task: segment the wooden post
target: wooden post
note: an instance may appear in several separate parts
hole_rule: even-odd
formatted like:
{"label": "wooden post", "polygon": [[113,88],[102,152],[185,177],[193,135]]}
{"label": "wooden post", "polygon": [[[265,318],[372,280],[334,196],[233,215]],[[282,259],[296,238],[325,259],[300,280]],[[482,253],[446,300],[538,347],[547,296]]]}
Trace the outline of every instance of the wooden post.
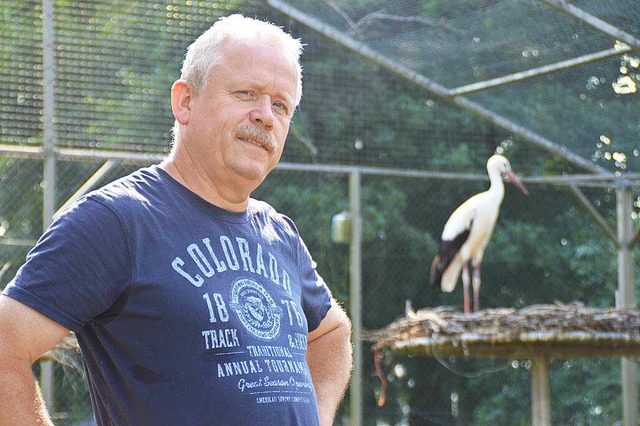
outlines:
{"label": "wooden post", "polygon": [[532,405],[532,426],[551,426],[550,394],[550,389],[547,358],[543,356],[536,356],[531,359],[531,383]]}

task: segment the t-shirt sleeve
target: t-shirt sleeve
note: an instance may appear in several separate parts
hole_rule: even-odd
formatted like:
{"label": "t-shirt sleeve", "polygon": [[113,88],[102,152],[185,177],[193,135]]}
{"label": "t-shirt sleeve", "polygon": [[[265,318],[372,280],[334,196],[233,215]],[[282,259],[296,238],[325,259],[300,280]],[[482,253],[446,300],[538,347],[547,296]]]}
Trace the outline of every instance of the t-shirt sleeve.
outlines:
{"label": "t-shirt sleeve", "polygon": [[2,293],[32,308],[74,332],[78,332],[90,321],[102,314],[106,314],[115,301],[124,296],[131,280],[131,262],[124,231],[119,220],[111,210],[93,199],[83,199],[62,214],[48,229],[27,256],[26,261]]}
{"label": "t-shirt sleeve", "polygon": [[296,246],[298,263],[302,289],[302,305],[307,321],[309,332],[315,330],[319,325],[326,315],[331,306],[331,293],[324,280],[318,272],[316,263],[313,259],[306,245],[302,239],[293,221],[285,215],[280,216],[287,224],[290,230],[293,242]]}
{"label": "t-shirt sleeve", "polygon": [[326,315],[331,306],[331,294],[324,280],[317,271],[317,264],[312,258],[307,248],[302,239],[299,239],[299,261],[302,285],[302,294],[303,310],[307,318],[308,328],[309,332],[315,330]]}

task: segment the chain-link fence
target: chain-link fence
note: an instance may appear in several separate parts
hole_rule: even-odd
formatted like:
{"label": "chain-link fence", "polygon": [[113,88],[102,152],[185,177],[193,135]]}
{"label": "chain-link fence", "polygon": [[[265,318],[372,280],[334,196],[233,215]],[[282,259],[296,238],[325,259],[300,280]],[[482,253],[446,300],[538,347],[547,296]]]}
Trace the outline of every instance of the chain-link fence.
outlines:
{"label": "chain-link fence", "polygon": [[[496,229],[483,263],[482,307],[522,307],[538,303],[577,302],[592,306],[615,306],[618,285],[616,227],[624,219],[637,225],[640,202],[635,174],[622,172],[636,171],[640,133],[636,125],[637,95],[621,96],[590,77],[621,74],[621,60],[633,80],[637,51],[626,51],[580,73],[555,74],[557,84],[536,92],[536,83],[522,83],[527,90],[500,88],[506,94],[496,106],[511,118],[523,116],[529,126],[537,120],[556,139],[566,128],[574,150],[596,165],[618,170],[621,176],[584,176],[577,165],[526,141],[522,135],[486,121],[437,97],[263,3],[247,2],[70,2],[1,1],[0,128],[0,289],[8,284],[54,212],[77,194],[122,176],[138,167],[157,161],[169,146],[172,121],[168,98],[170,84],[177,76],[184,48],[219,16],[238,10],[279,22],[308,44],[304,55],[305,95],[293,122],[282,163],[253,195],[269,202],[295,221],[333,292],[352,315],[353,298],[360,297],[363,332],[379,329],[404,314],[407,300],[415,308],[444,305],[462,307],[461,289],[446,295],[428,286],[429,270],[446,219],[459,203],[488,186],[484,162],[495,151],[505,153],[531,190],[528,198],[508,186]],[[381,384],[376,376],[369,341],[354,341],[361,349],[363,424],[530,424],[529,360],[416,359],[387,353],[383,364],[390,383],[388,401],[382,409],[375,404]],[[622,420],[619,359],[569,359],[550,362],[554,424],[612,425]],[[73,353],[54,365],[51,412],[59,425],[76,425],[91,421],[91,411],[79,354]],[[359,173],[362,228],[361,295],[350,292],[350,246],[332,240],[333,216],[351,209],[351,174]],[[355,1],[353,13],[379,12],[351,32],[371,40],[397,27],[399,14],[383,14],[384,3]],[[556,90],[567,82],[584,87],[583,101],[614,114],[624,125],[612,130],[610,116],[590,114],[589,127],[571,125],[572,95]],[[425,70],[452,71],[451,79],[472,83],[464,73],[441,57],[455,39],[430,45],[435,63],[420,58]],[[446,2],[412,2],[404,17],[445,9]],[[485,18],[507,19],[498,12],[500,7],[518,8],[514,2],[484,2]],[[629,218],[618,217],[618,196],[625,189],[633,194]],[[338,17],[346,13],[341,2],[299,2],[321,14],[332,3]],[[351,424],[352,391],[342,404],[337,423]],[[497,70],[505,58],[479,61],[475,69]],[[525,99],[532,105],[509,114],[509,102],[523,104]],[[451,20],[427,25],[432,38],[437,25],[451,29]],[[585,197],[599,217],[596,221],[578,199]],[[561,60],[561,46],[554,50],[545,41],[551,59]],[[533,45],[522,61],[539,61]],[[594,36],[587,39],[604,49],[609,41]],[[404,45],[399,34],[387,53]],[[53,43],[53,63],[46,57],[47,43]],[[578,44],[569,31],[565,34],[571,46]],[[631,5],[629,14],[637,17],[639,7]],[[584,28],[574,28],[574,34],[585,35]],[[458,45],[464,45],[460,26]],[[558,107],[564,114],[552,119]]]}

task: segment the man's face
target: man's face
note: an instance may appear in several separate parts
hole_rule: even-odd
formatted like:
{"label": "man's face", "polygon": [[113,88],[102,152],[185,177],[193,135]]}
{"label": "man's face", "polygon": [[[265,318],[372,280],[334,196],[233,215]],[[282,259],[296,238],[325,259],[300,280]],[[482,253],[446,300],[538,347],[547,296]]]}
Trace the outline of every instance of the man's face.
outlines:
{"label": "man's face", "polygon": [[298,81],[296,65],[268,44],[237,41],[227,41],[223,47],[223,60],[212,69],[208,82],[201,92],[193,96],[188,124],[182,128],[181,133],[184,145],[199,168],[214,185],[247,185],[257,187],[277,164],[281,156],[293,113]]}

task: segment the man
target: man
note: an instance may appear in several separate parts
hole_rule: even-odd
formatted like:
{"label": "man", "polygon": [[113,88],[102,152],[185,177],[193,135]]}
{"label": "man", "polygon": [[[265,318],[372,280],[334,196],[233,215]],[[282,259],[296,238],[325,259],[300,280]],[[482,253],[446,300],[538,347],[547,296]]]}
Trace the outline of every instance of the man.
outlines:
{"label": "man", "polygon": [[291,220],[250,196],[279,161],[292,116],[301,96],[300,42],[271,24],[235,15],[220,20],[189,47],[180,78],[171,88],[171,102],[175,120],[173,149],[162,164],[141,169],[88,195],[61,214],[29,254],[26,262],[0,297],[0,425],[51,424],[31,374],[31,364],[72,330],[76,333],[83,355],[96,419],[100,425],[276,425],[313,424],[330,425],[346,388],[351,366],[350,321],[332,297]]}

